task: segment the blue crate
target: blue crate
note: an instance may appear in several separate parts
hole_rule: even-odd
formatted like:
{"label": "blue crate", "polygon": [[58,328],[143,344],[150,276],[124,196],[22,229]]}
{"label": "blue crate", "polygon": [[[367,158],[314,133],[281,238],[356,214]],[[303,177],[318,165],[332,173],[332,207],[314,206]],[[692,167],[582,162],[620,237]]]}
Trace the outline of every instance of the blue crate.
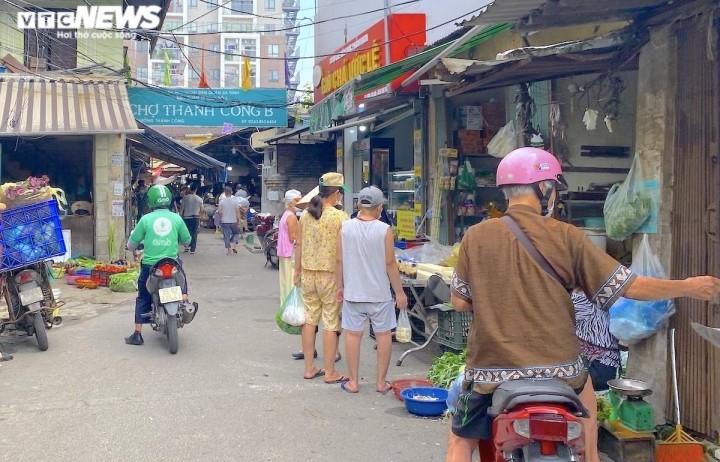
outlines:
{"label": "blue crate", "polygon": [[57,256],[64,255],[66,251],[58,209],[55,199],[47,201],[29,205],[0,212],[0,255],[0,272],[6,271],[39,262]]}

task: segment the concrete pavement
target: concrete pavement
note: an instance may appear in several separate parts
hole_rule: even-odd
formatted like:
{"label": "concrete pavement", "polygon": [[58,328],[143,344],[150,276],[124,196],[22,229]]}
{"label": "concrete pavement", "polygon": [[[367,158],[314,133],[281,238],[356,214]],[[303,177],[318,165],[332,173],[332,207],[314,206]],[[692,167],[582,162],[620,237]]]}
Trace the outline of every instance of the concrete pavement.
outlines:
{"label": "concrete pavement", "polygon": [[[278,306],[278,271],[263,267],[265,257],[239,249],[239,255],[225,256],[221,237],[202,228],[197,255],[181,254],[189,277],[191,298],[201,304],[195,321],[180,331],[180,349],[177,355],[168,354],[164,337],[148,328],[144,331],[145,346],[126,346],[122,338],[132,332],[134,295],[111,293],[106,287],[88,292],[60,284],[66,302],[63,325],[49,331],[50,350],[40,353],[33,338],[0,338],[16,359],[0,364],[0,445],[3,460],[23,459],[43,461],[70,460],[277,461],[443,461],[449,424],[440,420],[420,418],[407,414],[402,403],[389,394],[384,396],[374,392],[374,341],[364,337],[361,362],[361,392],[355,396],[345,393],[336,385],[325,385],[321,379],[304,380],[302,362],[290,359],[290,353],[297,350],[301,339],[280,332],[273,317]],[[407,347],[395,343],[389,379],[426,376],[431,359],[440,352],[435,345],[407,357],[400,368],[394,362]],[[341,371],[347,370],[344,360],[337,365]]]}

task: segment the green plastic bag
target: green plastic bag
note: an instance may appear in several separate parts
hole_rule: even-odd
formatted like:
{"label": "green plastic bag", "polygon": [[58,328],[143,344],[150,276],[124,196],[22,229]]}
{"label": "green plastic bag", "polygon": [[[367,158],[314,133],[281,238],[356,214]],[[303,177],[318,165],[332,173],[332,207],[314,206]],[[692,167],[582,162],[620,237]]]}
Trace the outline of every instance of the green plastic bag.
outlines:
{"label": "green plastic bag", "polygon": [[281,308],[276,312],[275,319],[276,323],[279,328],[284,332],[291,335],[301,335],[302,326],[292,326],[286,323],[282,320],[283,308]]}
{"label": "green plastic bag", "polygon": [[134,292],[138,291],[138,283],[139,273],[135,272],[129,272],[125,273],[121,273],[110,275],[109,289],[114,292]]}

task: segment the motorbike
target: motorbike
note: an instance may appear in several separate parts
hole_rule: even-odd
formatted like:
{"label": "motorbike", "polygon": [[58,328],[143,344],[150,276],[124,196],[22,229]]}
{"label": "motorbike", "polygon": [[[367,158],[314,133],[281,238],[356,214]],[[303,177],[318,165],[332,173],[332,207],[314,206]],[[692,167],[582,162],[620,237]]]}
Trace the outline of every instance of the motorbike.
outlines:
{"label": "motorbike", "polygon": [[278,228],[275,222],[275,216],[267,213],[254,214],[255,232],[257,236],[264,254],[266,257],[266,267],[269,262],[273,268],[279,268],[279,259],[277,253]]}
{"label": "motorbike", "polygon": [[[583,427],[579,419],[589,417],[587,412],[575,391],[563,381],[555,379],[521,379],[503,382],[494,392],[488,414],[493,417],[492,450],[495,462],[532,462],[536,461],[577,462],[582,460],[584,453]],[[439,275],[431,275],[427,282],[427,288],[440,302],[450,302],[450,291],[448,286]]]}
{"label": "motorbike", "polygon": [[171,354],[176,354],[179,347],[178,330],[193,320],[198,310],[198,303],[188,303],[183,301],[183,289],[186,283],[186,276],[178,260],[171,258],[164,258],[152,266],[146,285],[148,291],[152,297],[152,310],[148,314],[153,330],[160,332],[166,336],[168,343],[168,348]]}
{"label": "motorbike", "polygon": [[0,274],[0,283],[5,300],[7,304],[9,317],[0,324],[0,334],[7,328],[13,328],[17,330],[24,330],[29,337],[34,335],[41,351],[46,351],[49,347],[47,332],[53,325],[61,322],[59,315],[59,309],[56,305],[48,276],[48,269],[45,262],[41,262],[18,268]]}

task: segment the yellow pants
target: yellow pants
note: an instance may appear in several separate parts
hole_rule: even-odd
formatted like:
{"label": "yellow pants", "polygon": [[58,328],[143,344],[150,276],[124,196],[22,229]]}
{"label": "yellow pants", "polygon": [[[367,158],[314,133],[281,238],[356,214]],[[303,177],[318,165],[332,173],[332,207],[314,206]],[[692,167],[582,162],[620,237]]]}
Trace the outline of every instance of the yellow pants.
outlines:
{"label": "yellow pants", "polygon": [[340,303],[337,302],[337,287],[334,273],[323,271],[302,270],[302,296],[306,312],[306,324],[317,326],[322,319],[323,326],[324,330],[333,331],[340,331]]}
{"label": "yellow pants", "polygon": [[279,273],[280,295],[280,301],[281,307],[290,293],[294,285],[293,276],[294,278],[294,260],[290,257],[279,257]]}

